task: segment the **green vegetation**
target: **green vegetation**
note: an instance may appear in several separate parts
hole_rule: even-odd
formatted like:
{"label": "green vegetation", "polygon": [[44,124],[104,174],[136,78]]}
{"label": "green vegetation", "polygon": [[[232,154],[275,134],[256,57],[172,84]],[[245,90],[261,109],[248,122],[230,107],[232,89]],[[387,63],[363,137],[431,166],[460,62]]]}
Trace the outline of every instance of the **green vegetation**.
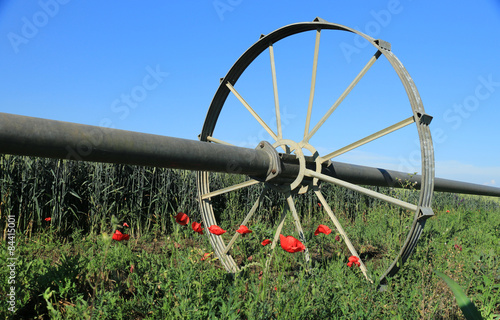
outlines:
{"label": "green vegetation", "polygon": [[[336,234],[313,236],[319,222],[332,226],[311,193],[297,197],[297,209],[301,216],[312,264],[306,267],[302,253],[288,253],[277,246],[269,272],[263,272],[270,247],[259,244],[265,238],[272,239],[275,223],[283,210],[283,198],[271,192],[249,227],[254,232],[240,239],[232,254],[246,268],[234,276],[227,273],[212,254],[208,238],[174,222],[178,211],[186,212],[192,220],[202,222],[198,213],[194,173],[184,171],[105,164],[78,163],[55,160],[2,156],[0,160],[0,224],[3,234],[0,275],[0,295],[6,297],[10,286],[8,282],[7,217],[12,214],[16,220],[16,314],[9,313],[5,299],[1,303],[0,316],[27,319],[332,319],[462,319],[463,315],[452,293],[446,284],[432,269],[441,271],[457,282],[485,319],[500,319],[500,204],[488,198],[435,193],[434,208],[436,216],[429,219],[416,251],[397,276],[389,280],[385,291],[366,281],[357,267],[347,268],[348,252],[342,242],[334,240]],[[376,279],[401,245],[413,215],[378,201],[341,188],[324,185],[322,191]],[[259,188],[248,188],[216,198],[212,201],[222,228],[234,232],[259,194]],[[121,230],[131,235],[129,241],[115,241],[110,238],[119,223],[127,222],[131,227]],[[240,177],[220,174],[213,177],[214,189],[237,182]],[[377,189],[414,203],[416,195],[411,190]],[[293,223],[288,220],[283,233],[293,235]],[[222,235],[226,241],[232,235],[228,232]]]}
{"label": "green vegetation", "polygon": [[449,277],[441,272],[434,269],[434,271],[437,275],[444,280],[455,296],[458,304],[467,320],[481,320],[482,316],[481,315],[475,306],[465,294],[458,284]]}

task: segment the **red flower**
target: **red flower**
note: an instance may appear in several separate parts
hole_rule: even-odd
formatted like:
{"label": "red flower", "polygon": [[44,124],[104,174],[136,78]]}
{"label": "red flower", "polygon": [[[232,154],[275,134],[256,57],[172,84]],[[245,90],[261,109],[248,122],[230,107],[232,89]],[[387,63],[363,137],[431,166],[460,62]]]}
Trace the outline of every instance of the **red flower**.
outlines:
{"label": "red flower", "polygon": [[327,235],[331,233],[331,229],[327,226],[326,225],[322,225],[320,224],[316,230],[314,234],[315,236],[319,235],[319,233],[325,233],[323,234]]}
{"label": "red flower", "polygon": [[48,217],[44,219],[45,221],[50,222],[51,221],[51,217]]}
{"label": "red flower", "polygon": [[244,234],[251,233],[253,232],[246,227],[247,226],[241,225],[239,229],[235,231],[241,234]]}
{"label": "red flower", "polygon": [[201,261],[203,261],[207,259],[211,254],[212,253],[205,253],[203,257],[202,256]]}
{"label": "red flower", "polygon": [[358,266],[360,266],[359,258],[355,256],[351,256],[350,258],[349,256],[349,262],[347,264],[348,267],[352,267],[353,263],[354,264]]}
{"label": "red flower", "polygon": [[460,245],[456,244],[453,246],[460,251],[462,251],[462,247]]}
{"label": "red flower", "polygon": [[127,234],[123,234],[118,230],[116,230],[112,237],[112,239],[117,241],[128,240],[130,236]]}
{"label": "red flower", "polygon": [[213,234],[220,235],[226,232],[226,230],[224,230],[218,226],[217,225],[213,225],[208,228],[211,233]]}
{"label": "red flower", "polygon": [[134,269],[134,264],[131,264],[130,271],[130,273],[133,273]]}
{"label": "red flower", "polygon": [[181,225],[187,225],[189,222],[189,218],[185,213],[181,212],[179,212],[176,217],[176,222],[180,224]]}
{"label": "red flower", "polygon": [[340,236],[338,235],[336,235],[335,238],[336,241],[340,241]]}
{"label": "red flower", "polygon": [[292,253],[301,251],[305,250],[305,246],[297,239],[292,236],[288,236],[286,237],[281,234],[280,235],[280,244],[283,249],[288,252]]}
{"label": "red flower", "polygon": [[266,239],[262,241],[261,245],[264,246],[265,246],[271,243],[271,240],[267,239]]}
{"label": "red flower", "polygon": [[446,213],[450,213],[450,210],[446,210]]}
{"label": "red flower", "polygon": [[123,223],[123,227],[131,227],[127,224],[129,223],[124,222],[126,223]]}
{"label": "red flower", "polygon": [[318,206],[321,207],[322,206],[321,203],[318,202]]}
{"label": "red flower", "polygon": [[192,225],[192,229],[196,232],[200,234],[203,234],[203,228],[202,228],[200,223],[196,222],[193,222]]}

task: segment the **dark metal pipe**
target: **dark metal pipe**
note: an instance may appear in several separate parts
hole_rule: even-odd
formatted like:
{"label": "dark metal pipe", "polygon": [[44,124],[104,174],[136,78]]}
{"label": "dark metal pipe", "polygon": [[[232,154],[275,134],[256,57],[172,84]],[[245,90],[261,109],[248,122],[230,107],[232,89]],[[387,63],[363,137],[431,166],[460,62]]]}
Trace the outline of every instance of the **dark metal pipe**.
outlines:
{"label": "dark metal pipe", "polygon": [[[410,187],[420,190],[421,176],[398,171],[355,165],[339,162],[332,162],[332,165],[324,168],[323,173],[330,176],[356,184],[376,186],[393,187],[397,188]],[[500,197],[500,188],[451,180],[439,178],[435,178],[434,183],[434,191],[468,194],[492,196]]]}
{"label": "dark metal pipe", "polygon": [[65,122],[8,114],[0,112],[0,153],[63,159],[163,167],[193,170],[239,173],[252,176],[265,178],[270,165],[270,156],[264,151],[177,138]]}
{"label": "dark metal pipe", "polygon": [[[264,180],[269,174],[272,161],[270,155],[262,150],[229,146],[204,142],[107,128],[0,113],[0,153],[74,160],[163,167],[190,170],[222,172],[243,174]],[[420,189],[420,175],[411,175],[403,172],[336,162],[332,162],[331,165],[323,167],[322,173],[354,184],[402,188],[411,184],[416,189]],[[494,196],[500,197],[500,188],[436,178],[434,190],[447,192]],[[281,159],[281,173],[277,179],[293,179],[297,176],[299,169],[297,161],[289,156],[284,155]],[[307,162],[308,167],[314,170],[314,164]]]}

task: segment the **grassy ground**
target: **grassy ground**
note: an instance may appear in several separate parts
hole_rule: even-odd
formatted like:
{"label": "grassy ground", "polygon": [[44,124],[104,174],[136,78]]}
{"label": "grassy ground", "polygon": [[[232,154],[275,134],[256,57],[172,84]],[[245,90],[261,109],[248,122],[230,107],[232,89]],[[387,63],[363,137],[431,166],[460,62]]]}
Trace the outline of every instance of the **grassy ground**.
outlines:
{"label": "grassy ground", "polygon": [[[313,262],[306,266],[303,253],[287,253],[277,245],[269,271],[265,272],[266,261],[271,253],[270,246],[259,245],[264,238],[272,239],[276,222],[284,207],[279,194],[270,193],[249,225],[253,232],[237,241],[231,252],[244,271],[234,275],[228,274],[214,256],[207,237],[193,232],[190,227],[177,225],[174,218],[178,211],[186,212],[193,221],[201,221],[197,209],[194,174],[189,172],[117,165],[78,163],[55,160],[0,156],[0,226],[3,232],[0,255],[3,266],[0,270],[1,317],[19,319],[341,319],[462,319],[462,314],[447,286],[432,270],[442,271],[458,282],[486,319],[500,319],[500,204],[487,197],[466,197],[450,194],[435,194],[433,205],[436,216],[429,219],[414,254],[396,276],[389,280],[385,291],[379,291],[377,283],[366,282],[359,268],[346,266],[349,253],[343,241],[335,241],[335,230],[329,235],[312,235],[319,223],[333,226],[310,193],[297,198],[296,204],[305,232],[305,239]],[[341,188],[324,186],[322,191],[372,274],[376,280],[396,255],[406,236],[413,214]],[[257,187],[230,193],[212,200],[222,228],[235,231],[260,192]],[[211,184],[215,189],[239,182],[233,175],[213,175]],[[119,220],[131,226],[122,230],[131,236],[127,242],[111,240]],[[416,204],[414,191],[376,190]],[[15,244],[9,234],[9,216],[14,216],[16,233]],[[286,235],[296,235],[290,218],[281,232]],[[13,292],[16,302],[16,312],[9,311],[7,301]],[[13,273],[8,249],[14,244],[16,259]],[[222,236],[227,243],[231,235],[229,231]]]}
{"label": "grassy ground", "polygon": [[[377,291],[377,285],[366,282],[359,269],[346,267],[347,256],[335,249],[336,243],[322,234],[319,242],[329,242],[331,250],[313,255],[312,269],[306,271],[301,253],[290,254],[278,248],[269,273],[262,273],[263,262],[269,249],[256,244],[251,259],[255,264],[235,276],[228,275],[213,256],[201,260],[211,249],[206,238],[180,226],[167,236],[150,234],[139,236],[131,235],[131,240],[119,242],[111,240],[110,234],[84,234],[77,231],[69,237],[61,238],[53,235],[50,226],[35,236],[18,238],[18,253],[16,295],[19,318],[88,319],[308,319],[335,318],[358,319],[459,319],[463,316],[447,286],[431,270],[436,269],[444,272],[459,283],[481,312],[484,318],[497,319],[500,315],[500,250],[498,244],[500,237],[500,211],[465,211],[460,208],[449,208],[450,212],[442,211],[429,220],[417,250],[409,262],[397,276],[389,281],[387,289],[383,292]],[[5,289],[8,270],[3,267],[1,277]],[[314,253],[317,244],[311,241],[309,245]],[[6,259],[6,249],[2,249],[2,260]],[[7,317],[11,315],[2,308],[3,315]],[[245,238],[250,243],[257,239]]]}

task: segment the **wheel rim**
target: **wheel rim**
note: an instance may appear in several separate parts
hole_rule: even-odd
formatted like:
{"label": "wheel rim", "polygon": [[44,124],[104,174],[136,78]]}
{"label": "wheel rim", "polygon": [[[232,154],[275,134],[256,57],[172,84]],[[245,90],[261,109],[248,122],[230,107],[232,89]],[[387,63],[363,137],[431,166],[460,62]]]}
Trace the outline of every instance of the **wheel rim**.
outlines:
{"label": "wheel rim", "polygon": [[[380,281],[384,282],[387,277],[395,275],[412,253],[425,225],[427,218],[433,215],[431,206],[434,176],[434,161],[432,141],[428,125],[430,117],[426,115],[416,86],[406,70],[390,49],[390,45],[382,40],[376,40],[353,29],[337,24],[327,22],[318,18],[311,22],[297,23],[283,27],[263,37],[247,50],[236,62],[223,79],[210,105],[200,136],[200,140],[215,143],[226,143],[213,136],[219,116],[228,97],[231,93],[242,103],[270,136],[275,140],[273,147],[286,146],[286,154],[295,151],[301,165],[302,171],[296,179],[281,191],[285,196],[288,208],[292,213],[300,240],[304,239],[299,217],[293,203],[293,194],[301,184],[303,175],[313,179],[312,189],[338,231],[344,239],[352,255],[360,257],[318,187],[318,181],[333,183],[386,201],[414,212],[412,225],[400,250],[393,262],[380,276]],[[368,143],[382,136],[414,123],[417,129],[420,147],[421,163],[421,183],[418,204],[399,203],[393,199],[387,199],[374,192],[370,192],[365,188],[328,178],[319,172],[307,169],[301,159],[303,159],[302,148],[314,154],[315,149],[308,141],[320,129],[337,107],[380,56],[384,56],[396,72],[408,98],[412,111],[412,116],[334,152],[314,158],[318,166],[334,157]],[[276,74],[273,45],[279,41],[293,35],[310,31],[316,31],[316,37],[310,98],[307,110],[304,138],[298,142],[283,139],[276,82]],[[335,30],[351,32],[363,38],[378,50],[330,109],[314,127],[310,126],[319,48],[321,30]],[[250,64],[266,50],[270,52],[277,127],[276,133],[267,125],[245,100],[235,88],[235,84]],[[210,189],[210,172],[197,172],[197,180],[201,214],[206,227],[218,224],[210,199],[216,196]],[[237,232],[228,243],[219,236],[208,233],[209,240],[222,265],[230,272],[238,272],[240,268],[233,257],[228,253],[238,238]],[[265,196],[268,190],[275,187],[272,183],[265,183],[265,187],[241,224],[248,222],[257,210],[259,204]],[[276,245],[286,213],[285,209],[278,225],[274,238],[272,250]],[[234,186],[231,190],[248,187],[262,182],[251,180]],[[365,277],[371,281],[365,266],[361,260],[361,269]],[[228,168],[228,173],[235,173],[234,169]],[[220,193],[230,192],[229,188],[221,191]],[[306,261],[310,260],[306,250]]]}

